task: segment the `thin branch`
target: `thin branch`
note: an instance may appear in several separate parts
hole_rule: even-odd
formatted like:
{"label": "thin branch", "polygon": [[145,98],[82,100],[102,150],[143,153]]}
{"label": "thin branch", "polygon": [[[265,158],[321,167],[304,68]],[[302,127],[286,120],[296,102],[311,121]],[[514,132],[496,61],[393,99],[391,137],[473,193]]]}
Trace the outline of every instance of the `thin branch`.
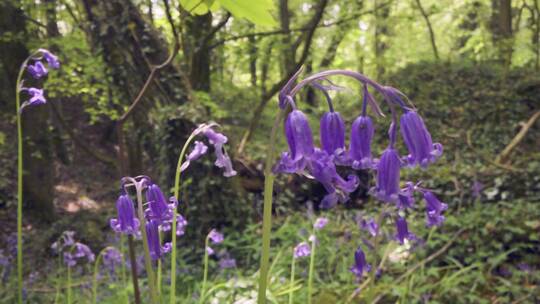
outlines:
{"label": "thin branch", "polygon": [[508,157],[511,152],[523,139],[529,130],[540,117],[540,111],[538,111],[533,115],[531,116],[518,133],[511,141],[496,158],[495,162],[500,164],[504,162]]}
{"label": "thin branch", "polygon": [[25,14],[21,15],[27,20],[30,21],[30,22],[35,24],[40,27],[47,29],[47,26],[44,24],[30,17]]}
{"label": "thin branch", "polygon": [[438,60],[440,59],[438,51],[436,44],[434,31],[433,30],[432,25],[429,19],[429,17],[427,13],[423,7],[421,3],[421,0],[416,0],[416,3],[427,25],[429,33],[430,39],[435,58]]}
{"label": "thin branch", "polygon": [[[227,13],[223,18],[216,26],[212,27],[211,31],[202,39],[202,41],[201,45],[204,45],[209,42],[216,33],[227,24],[230,19],[231,15],[228,11]],[[200,48],[201,46],[197,47]]]}
{"label": "thin branch", "polygon": [[180,45],[177,32],[174,26],[174,23],[170,12],[170,8],[168,4],[168,0],[164,0],[166,13],[167,18],[172,28],[173,33],[175,41],[174,45],[173,50],[167,59],[162,63],[158,65],[153,65],[150,70],[150,73],[145,82],[143,86],[127,110],[118,120],[118,122],[123,123],[133,112],[142,99],[142,98],[149,87],[151,83],[156,76],[159,70],[163,69],[170,64],[178,53]]}
{"label": "thin branch", "polygon": [[[290,32],[306,32],[312,29],[308,26],[302,26],[302,27],[285,30],[275,30],[271,31],[250,33],[234,36],[229,37],[218,41],[210,46],[208,48],[212,49],[218,46],[227,42],[232,41],[254,37],[260,37],[276,35],[287,34]],[[393,1],[389,1],[378,6],[373,9],[364,11],[336,21],[317,25],[317,28],[325,28],[330,27],[357,20],[361,16],[374,13],[378,10],[390,5]]]}
{"label": "thin branch", "polygon": [[[396,284],[400,282],[409,276],[413,273],[419,268],[432,261],[447,251],[450,247],[458,238],[461,234],[467,230],[467,228],[462,228],[456,232],[448,242],[440,249],[423,260],[419,262],[412,267],[406,272],[397,278],[394,282]],[[382,292],[384,293],[379,294],[372,303],[376,303],[382,299],[386,292]]]}

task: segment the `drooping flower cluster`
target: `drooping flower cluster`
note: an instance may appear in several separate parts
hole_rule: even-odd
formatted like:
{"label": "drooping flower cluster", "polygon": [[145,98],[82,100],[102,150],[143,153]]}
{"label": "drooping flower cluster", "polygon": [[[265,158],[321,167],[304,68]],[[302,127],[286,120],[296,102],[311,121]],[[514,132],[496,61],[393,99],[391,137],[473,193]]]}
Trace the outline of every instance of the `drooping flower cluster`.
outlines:
{"label": "drooping flower cluster", "polygon": [[[166,253],[170,251],[171,247],[171,243],[166,243],[162,245],[159,235],[159,231],[170,231],[173,219],[178,203],[175,197],[171,197],[167,200],[159,186],[151,181],[151,179],[145,176],[141,176],[134,178],[122,178],[122,192],[117,201],[117,218],[110,219],[110,226],[116,232],[132,235],[140,237],[141,233],[140,219],[135,211],[135,205],[128,193],[128,187],[135,187],[137,191],[144,191],[146,202],[139,202],[138,209],[143,210],[143,205],[147,206],[143,213],[144,225],[144,230],[146,234],[151,258],[154,260],[160,259]],[[176,214],[177,226],[176,235],[181,237],[184,233],[187,222],[182,215]]]}
{"label": "drooping flower cluster", "polygon": [[117,249],[113,247],[108,247],[103,255],[103,264],[105,268],[109,273],[110,276],[114,276],[116,272],[117,267],[121,265],[122,265],[122,253]]}
{"label": "drooping flower cluster", "polygon": [[84,244],[79,242],[75,242],[74,238],[75,232],[73,231],[66,231],[62,233],[62,234],[57,241],[56,241],[51,245],[51,249],[57,254],[62,254],[63,258],[64,264],[69,267],[74,267],[77,263],[77,262],[85,259],[89,262],[93,262],[95,258],[94,254],[88,246]]}
{"label": "drooping flower cluster", "polygon": [[308,256],[311,254],[311,249],[310,245],[306,242],[302,242],[298,244],[294,249],[293,255],[295,259]]}
{"label": "drooping flower cluster", "polygon": [[[31,56],[26,62],[26,69],[34,79],[38,80],[44,77],[48,74],[48,70],[43,61],[46,62],[48,67],[54,69],[58,69],[60,65],[58,58],[53,54],[49,51],[45,49],[39,49],[36,53]],[[20,87],[19,90],[20,92],[24,92],[28,95],[28,99],[22,103],[20,107],[21,112],[25,107],[30,106],[44,104],[46,103],[46,98],[45,100],[43,89],[32,87],[27,88],[25,87]],[[34,63],[27,64],[27,62],[32,62]]]}
{"label": "drooping flower cluster", "polygon": [[[200,126],[192,132],[191,136],[196,136],[201,134],[205,136],[213,147],[216,158],[215,165],[218,167],[223,169],[223,175],[226,177],[230,177],[234,176],[238,173],[233,169],[232,162],[224,147],[224,145],[228,142],[228,138],[221,133],[215,131],[213,128],[218,126],[216,123],[200,124]],[[195,141],[194,146],[190,153],[187,156],[185,161],[181,166],[181,171],[185,171],[189,166],[191,162],[196,160],[203,156],[208,151],[208,147],[202,141]]]}
{"label": "drooping flower cluster", "polygon": [[[423,120],[404,94],[392,87],[381,85],[359,73],[342,70],[331,70],[314,74],[295,84],[300,71],[295,74],[279,92],[279,106],[284,111],[288,106],[291,110],[285,118],[284,124],[285,134],[289,149],[281,154],[281,158],[274,168],[275,173],[295,173],[314,178],[322,184],[327,192],[320,204],[324,209],[349,200],[349,194],[359,186],[358,178],[354,175],[350,175],[345,179],[339,175],[336,166],[349,167],[354,170],[374,170],[376,177],[374,186],[369,191],[370,195],[394,208],[396,228],[396,239],[402,244],[407,240],[415,240],[415,235],[409,232],[404,213],[415,205],[414,192],[421,193],[426,203],[426,218],[427,226],[440,225],[444,220],[442,213],[448,207],[436,198],[431,191],[420,187],[418,183],[401,181],[401,168],[418,166],[425,169],[442,155],[442,145],[434,142]],[[351,126],[348,149],[345,141],[347,128],[340,113],[335,111],[328,91],[337,88],[333,84],[329,86],[321,85],[331,75],[341,75],[354,78],[362,84],[362,105],[360,115],[355,118]],[[298,108],[295,97],[301,88],[308,85],[323,91],[330,110],[323,114],[320,121],[320,132],[321,148],[316,147],[313,142],[313,136],[307,116]],[[367,111],[368,105],[374,114],[384,116],[371,91],[375,91],[381,95],[391,111],[391,121],[388,133],[389,143],[378,159],[373,157],[372,144],[375,133],[375,126]],[[357,276],[368,270],[363,251],[359,248],[355,254],[355,266],[351,269]],[[373,238],[379,235],[379,224],[373,218],[360,223],[361,228],[366,230]],[[401,157],[396,146],[399,132],[409,153]],[[398,109],[403,112],[400,118]]]}

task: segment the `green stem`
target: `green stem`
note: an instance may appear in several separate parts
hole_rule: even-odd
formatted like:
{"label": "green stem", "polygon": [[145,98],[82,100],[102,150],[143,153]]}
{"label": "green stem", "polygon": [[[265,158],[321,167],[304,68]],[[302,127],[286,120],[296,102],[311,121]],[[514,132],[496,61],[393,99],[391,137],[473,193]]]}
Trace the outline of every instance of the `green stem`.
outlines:
{"label": "green stem", "polygon": [[272,165],[274,161],[274,156],[276,140],[276,133],[285,115],[285,110],[281,110],[277,116],[273,125],[268,146],[268,153],[265,166],[264,198],[263,215],[262,247],[260,266],[259,286],[257,304],[266,304],[266,294],[268,275],[269,263],[270,245],[272,210],[272,201],[274,180],[275,176],[272,172]]}
{"label": "green stem", "polygon": [[127,284],[126,279],[125,264],[125,260],[124,256],[125,252],[125,248],[124,241],[125,243],[125,238],[123,234],[121,234],[120,237],[120,243],[121,261],[122,265],[120,266],[121,272],[121,278],[122,286],[124,287],[124,291],[125,303],[129,304],[129,298],[127,288],[126,289]]}
{"label": "green stem", "polygon": [[291,270],[290,285],[291,290],[289,294],[289,304],[293,304],[294,292],[293,288],[294,288],[295,269],[295,265],[294,248],[293,251],[293,256],[292,254]]}
{"label": "green stem", "polygon": [[[173,212],[172,230],[172,234],[171,236],[172,240],[171,265],[171,271],[170,273],[171,277],[170,286],[170,304],[176,304],[176,294],[175,290],[176,284],[176,271],[177,243],[176,237],[177,223],[177,212]],[[187,149],[192,141],[198,134],[192,133],[188,138],[185,143],[182,149],[178,159],[176,171],[175,176],[175,181],[173,193],[173,196],[180,202],[179,192],[180,188],[181,166]]]}
{"label": "green stem", "polygon": [[136,187],[137,200],[138,204],[138,215],[140,224],[140,228],[142,237],[144,250],[145,266],[147,273],[150,293],[151,299],[151,303],[157,304],[159,301],[156,291],[155,279],[154,274],[152,267],[152,263],[149,251],[148,238],[146,232],[146,222],[145,220],[143,206],[142,189],[134,179],[133,181]]}
{"label": "green stem", "polygon": [[22,238],[23,194],[23,149],[22,138],[23,140],[21,116],[20,106],[21,108],[20,99],[20,89],[22,77],[26,68],[27,63],[29,60],[35,53],[33,53],[21,64],[16,83],[15,99],[16,105],[17,136],[17,145],[18,149],[17,158],[17,229],[17,269],[18,291],[18,303],[23,304],[23,260]]}
{"label": "green stem", "polygon": [[72,293],[71,286],[71,268],[69,265],[67,268],[67,282],[66,286],[67,290],[67,304],[71,304]]}
{"label": "green stem", "polygon": [[204,302],[204,298],[205,294],[207,280],[208,268],[208,261],[209,257],[207,247],[208,249],[209,241],[209,237],[207,236],[205,240],[204,260],[203,261],[204,266],[203,269],[203,279],[199,302],[201,304]]}
{"label": "green stem", "polygon": [[[163,302],[161,300],[162,290],[161,292],[162,270],[162,266],[161,259],[158,259],[157,264],[157,290],[160,302],[159,300],[159,303]],[[161,232],[158,231],[159,243],[160,245],[161,243]]]}
{"label": "green stem", "polygon": [[93,282],[92,285],[92,303],[96,304],[97,302],[97,277],[99,269],[99,263],[102,259],[103,252],[109,248],[107,247],[106,247],[99,253],[94,264]]}
{"label": "green stem", "polygon": [[311,249],[310,260],[308,278],[308,304],[312,304],[312,289],[313,277],[315,261],[316,244],[315,229],[313,229],[312,232]]}
{"label": "green stem", "polygon": [[135,247],[133,239],[133,235],[128,235],[128,246],[129,254],[131,269],[131,275],[134,291],[134,300],[135,304],[140,304],[141,302],[140,292],[138,283],[137,270],[137,265],[135,253]]}
{"label": "green stem", "polygon": [[60,289],[61,281],[61,271],[60,271],[62,267],[62,256],[59,252],[58,257],[58,271],[56,287],[56,292],[55,297],[54,304],[58,303],[59,295],[60,297],[60,293],[61,287]]}

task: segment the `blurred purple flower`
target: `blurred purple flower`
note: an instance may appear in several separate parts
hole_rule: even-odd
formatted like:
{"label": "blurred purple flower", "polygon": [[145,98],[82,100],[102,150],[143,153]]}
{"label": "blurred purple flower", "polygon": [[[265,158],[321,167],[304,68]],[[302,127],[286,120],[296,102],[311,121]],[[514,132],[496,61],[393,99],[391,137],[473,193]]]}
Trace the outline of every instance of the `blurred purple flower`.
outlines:
{"label": "blurred purple flower", "polygon": [[361,278],[364,272],[368,273],[371,269],[371,267],[366,261],[365,255],[361,247],[358,247],[356,251],[355,250],[354,258],[355,262],[353,266],[349,270],[359,278]]}
{"label": "blurred purple flower", "polygon": [[379,227],[377,223],[374,218],[370,218],[367,220],[362,219],[360,222],[360,228],[361,228],[369,232],[370,235],[374,237],[378,235],[379,229]]}
{"label": "blurred purple flower", "polygon": [[480,198],[482,193],[483,188],[484,190],[484,185],[480,182],[478,180],[474,180],[472,187],[471,186],[472,192],[472,196],[475,198]]}
{"label": "blurred purple flower", "polygon": [[212,128],[208,128],[202,133],[207,137],[209,141],[214,147],[216,158],[215,165],[220,168],[224,169],[223,175],[226,177],[230,177],[234,176],[238,173],[233,169],[231,160],[226,152],[223,147],[228,140],[226,136],[220,133],[216,132]]}
{"label": "blurred purple flower", "polygon": [[223,270],[223,269],[236,268],[236,261],[234,258],[230,258],[227,254],[227,256],[221,257],[219,261],[219,268]]}
{"label": "blurred purple flower", "polygon": [[414,205],[415,200],[413,195],[416,187],[412,182],[407,182],[405,188],[402,188],[398,195],[398,200],[396,201],[398,210],[399,209],[403,209],[410,208]]}
{"label": "blurred purple flower", "polygon": [[424,198],[426,202],[426,207],[427,225],[428,227],[441,225],[444,222],[445,218],[441,213],[449,207],[447,205],[439,201],[433,193],[429,191],[424,191]]}
{"label": "blurred purple flower", "polygon": [[328,219],[324,217],[319,217],[321,218],[317,218],[314,224],[314,228],[319,230],[325,227],[328,223]]}
{"label": "blurred purple flower", "polygon": [[219,232],[215,229],[212,229],[208,235],[208,237],[211,241],[211,242],[215,244],[219,244],[223,242],[224,238],[223,234]]}
{"label": "blurred purple flower", "polygon": [[396,229],[397,231],[396,236],[396,240],[398,240],[401,245],[403,245],[405,241],[406,240],[407,240],[411,241],[416,239],[415,235],[409,232],[407,223],[406,219],[398,215],[396,221]]}
{"label": "blurred purple flower", "polygon": [[310,245],[306,242],[300,242],[294,249],[294,258],[297,258],[309,256],[311,254],[311,250]]}
{"label": "blurred purple flower", "polygon": [[115,248],[111,247],[109,247],[105,252],[103,256],[103,264],[112,276],[116,271],[116,267],[122,264],[122,255],[120,251]]}
{"label": "blurred purple flower", "polygon": [[114,218],[110,220],[110,225],[112,229],[116,232],[124,233],[130,235],[137,235],[141,232],[139,231],[140,225],[139,220],[135,217],[134,204],[127,194],[123,194],[119,196],[116,205],[118,218]]}
{"label": "blurred purple flower", "polygon": [[60,63],[58,59],[54,54],[49,51],[45,49],[39,49],[39,50],[43,55],[43,56],[47,62],[50,68],[57,69],[60,67]]}
{"label": "blurred purple flower", "polygon": [[88,262],[93,262],[95,258],[94,254],[88,246],[77,241],[73,246],[69,247],[66,246],[64,249],[65,250],[63,254],[64,259],[64,263],[69,267],[74,267],[77,263],[77,261],[86,258]]}
{"label": "blurred purple flower", "polygon": [[28,65],[27,69],[34,79],[39,79],[47,75],[48,71],[41,61],[37,61],[32,65]]}
{"label": "blurred purple flower", "polygon": [[30,96],[30,98],[22,104],[20,108],[20,112],[22,112],[22,110],[28,106],[40,105],[46,103],[46,98],[45,100],[43,89],[33,88],[22,88],[21,91],[23,91],[27,92]]}
{"label": "blurred purple flower", "polygon": [[442,154],[443,150],[441,144],[437,143],[433,144],[431,136],[422,119],[416,111],[410,110],[401,116],[400,122],[402,135],[409,152],[407,159],[409,165],[418,165],[425,168],[431,163],[435,162]]}
{"label": "blurred purple flower", "polygon": [[176,234],[177,236],[181,236],[185,234],[185,227],[186,227],[188,223],[187,221],[182,215],[178,214],[177,217],[177,227]]}
{"label": "blurred purple flower", "polygon": [[209,246],[208,245],[205,249],[207,254],[210,255],[212,255],[216,252]]}

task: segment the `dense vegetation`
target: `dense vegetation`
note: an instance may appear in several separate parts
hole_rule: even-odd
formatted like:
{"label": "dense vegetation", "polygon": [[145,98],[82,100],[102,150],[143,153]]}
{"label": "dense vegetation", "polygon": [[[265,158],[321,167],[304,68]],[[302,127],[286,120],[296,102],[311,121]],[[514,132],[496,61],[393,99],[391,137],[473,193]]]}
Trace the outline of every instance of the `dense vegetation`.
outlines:
{"label": "dense vegetation", "polygon": [[[415,106],[435,141],[445,147],[441,158],[427,168],[402,169],[401,179],[420,181],[448,206],[442,226],[426,227],[422,200],[404,213],[416,239],[401,243],[393,240],[396,233],[392,217],[379,217],[381,244],[370,238],[361,220],[386,214],[389,209],[369,192],[375,172],[338,167],[342,177],[354,171],[361,183],[346,202],[326,210],[320,205],[328,190],[315,179],[296,174],[277,174],[274,188],[268,302],[288,304],[292,293],[296,303],[540,303],[540,20],[540,5],[538,0],[468,0],[454,1],[414,0],[252,0],[162,0],[7,0],[0,2],[0,223],[0,303],[17,303],[17,116],[22,119],[24,161],[23,188],[24,300],[29,303],[122,303],[135,301],[126,236],[112,231],[109,220],[118,217],[116,205],[123,176],[147,175],[169,196],[174,194],[178,157],[185,142],[199,124],[214,121],[229,139],[225,146],[237,176],[226,178],[210,156],[194,159],[183,173],[178,211],[188,220],[184,235],[178,237],[175,281],[177,303],[256,303],[262,241],[263,198],[265,158],[269,153],[270,130],[278,113],[278,94],[295,72],[303,68],[299,80],[322,70],[345,69],[360,72],[380,83],[400,89]],[[21,63],[38,48],[46,48],[58,56],[61,66],[39,80],[25,76],[24,87],[43,87],[47,104],[29,107],[16,116],[16,81]],[[353,80],[339,76],[323,83],[349,129],[362,110],[363,87]],[[317,146],[320,140],[319,121],[327,109],[326,96],[315,86],[303,88],[294,101],[308,117]],[[387,129],[392,116],[382,94],[373,92],[386,117],[378,117],[371,107],[376,133],[371,149],[378,159],[388,146]],[[95,257],[68,268],[69,259],[52,244],[65,242],[66,231],[73,231],[75,240],[87,245]],[[151,277],[145,269],[142,241],[134,241],[142,303],[150,302]],[[160,302],[168,302],[171,293],[170,252],[153,269],[160,272]],[[373,270],[357,279],[350,270],[359,245]],[[309,258],[293,258],[293,248],[303,241],[317,245],[312,273]],[[276,154],[289,149],[282,128],[278,132]],[[208,234],[213,228],[223,233],[224,241],[214,245]],[[318,217],[328,218],[328,225],[315,232],[314,223]],[[408,153],[400,137],[397,146],[401,155]],[[212,153],[221,147],[204,139]],[[295,260],[295,278],[291,281],[291,263]],[[308,295],[310,277],[313,281],[312,300]],[[163,242],[169,241],[171,233],[162,233]],[[214,253],[209,256],[205,241],[212,246]]]}

